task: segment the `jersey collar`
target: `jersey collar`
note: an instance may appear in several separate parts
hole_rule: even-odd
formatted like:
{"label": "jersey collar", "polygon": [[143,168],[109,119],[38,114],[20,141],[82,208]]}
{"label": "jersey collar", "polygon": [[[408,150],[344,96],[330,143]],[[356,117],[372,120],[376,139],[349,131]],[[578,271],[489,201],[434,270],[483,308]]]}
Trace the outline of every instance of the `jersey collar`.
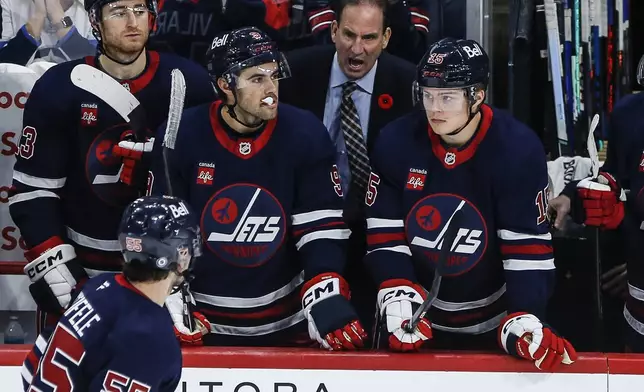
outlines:
{"label": "jersey collar", "polygon": [[492,109],[487,105],[483,104],[480,109],[482,117],[478,128],[473,137],[463,146],[459,148],[453,147],[445,147],[440,136],[436,134],[428,123],[428,133],[432,146],[432,150],[434,154],[442,163],[446,169],[452,169],[467,161],[473,157],[480,143],[481,143],[488,131],[493,117]]}
{"label": "jersey collar", "polygon": [[270,139],[274,131],[277,121],[277,119],[267,121],[264,130],[252,137],[245,137],[241,134],[237,137],[233,137],[230,133],[226,131],[219,117],[219,111],[223,101],[216,101],[211,104],[210,111],[210,119],[212,128],[217,141],[228,151],[239,158],[244,159],[250,159],[262,150],[266,145]]}

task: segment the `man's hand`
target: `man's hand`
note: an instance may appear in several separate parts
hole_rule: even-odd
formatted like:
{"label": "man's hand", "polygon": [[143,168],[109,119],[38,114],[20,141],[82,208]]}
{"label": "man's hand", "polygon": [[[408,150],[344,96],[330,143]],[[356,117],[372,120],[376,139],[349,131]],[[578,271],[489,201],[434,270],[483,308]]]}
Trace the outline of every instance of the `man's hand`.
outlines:
{"label": "man's hand", "polygon": [[363,347],[367,335],[358,319],[357,315],[349,301],[350,295],[348,283],[339,275],[334,273],[319,274],[307,282],[302,289],[302,305],[305,316],[308,322],[308,329],[310,338],[318,342],[322,348],[329,350],[356,350]]}
{"label": "man's hand", "polygon": [[613,268],[601,275],[602,285],[602,290],[608,292],[611,296],[625,299],[628,294],[628,288],[627,267],[626,262]]}
{"label": "man's hand", "polygon": [[394,279],[384,282],[381,286],[377,296],[379,317],[378,324],[381,329],[381,336],[385,336],[389,347],[392,351],[405,352],[410,351],[418,351],[423,344],[432,337],[431,323],[425,317],[421,318],[417,326],[413,332],[409,332],[404,328],[410,321],[414,312],[421,306],[426,296],[423,288],[407,280],[399,279]]}
{"label": "man's hand", "polygon": [[618,227],[623,220],[625,212],[624,208],[625,194],[623,190],[611,174],[601,171],[596,179],[588,178],[581,180],[577,185],[577,192],[582,201],[585,216],[584,222],[587,226],[600,227],[606,229],[614,229]]}
{"label": "man's hand", "polygon": [[569,197],[565,195],[561,195],[550,200],[548,204],[548,216],[550,217],[551,223],[554,217],[553,227],[558,230],[562,230],[565,217],[570,213],[571,209],[571,201]]}
{"label": "man's hand", "polygon": [[25,267],[24,272],[32,282],[29,288],[31,294],[39,309],[44,312],[57,315],[62,315],[71,301],[74,293],[87,279],[86,273],[77,261],[75,251],[72,245],[66,244],[58,237],[53,237],[25,253],[26,257],[29,261]]}
{"label": "man's hand", "polygon": [[[175,334],[181,345],[190,346],[198,346],[203,345],[203,336],[211,331],[211,325],[204,315],[198,312],[193,312],[195,331],[190,331],[184,323],[183,316],[184,302],[181,290],[167,297],[165,303],[173,321]],[[194,301],[191,294],[191,301]]]}
{"label": "man's hand", "polygon": [[155,138],[151,138],[143,142],[135,142],[133,134],[128,133],[119,143],[112,148],[112,155],[121,157],[123,162],[123,168],[120,175],[121,181],[128,185],[142,187],[147,180],[148,169],[146,161],[153,149]]}
{"label": "man's hand", "polygon": [[506,352],[516,357],[533,361],[539,370],[550,371],[560,364],[572,364],[577,358],[577,353],[571,344],[565,339],[557,335],[548,325],[544,324],[534,315],[523,312],[517,312],[506,316],[501,322],[498,335],[501,346]]}

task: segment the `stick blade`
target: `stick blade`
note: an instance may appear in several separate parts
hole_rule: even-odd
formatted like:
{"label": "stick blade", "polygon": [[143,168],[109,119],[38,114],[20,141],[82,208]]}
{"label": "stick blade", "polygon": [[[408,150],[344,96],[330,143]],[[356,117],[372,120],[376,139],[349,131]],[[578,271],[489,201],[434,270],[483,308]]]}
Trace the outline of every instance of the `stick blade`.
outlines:
{"label": "stick blade", "polygon": [[591,160],[591,173],[593,178],[596,178],[599,172],[599,157],[595,140],[594,133],[599,123],[599,114],[595,114],[592,120],[588,135],[587,142],[587,148],[589,156]]}
{"label": "stick blade", "polygon": [[163,145],[170,149],[174,149],[184,106],[186,90],[185,78],[182,72],[178,69],[173,69],[171,73],[171,86],[170,103],[167,123],[164,138]]}
{"label": "stick blade", "polygon": [[130,122],[130,115],[141,103],[129,91],[113,78],[100,70],[86,64],[79,64],[73,68],[70,74],[70,79],[75,86],[94,95],[102,100],[115,110],[126,122]]}

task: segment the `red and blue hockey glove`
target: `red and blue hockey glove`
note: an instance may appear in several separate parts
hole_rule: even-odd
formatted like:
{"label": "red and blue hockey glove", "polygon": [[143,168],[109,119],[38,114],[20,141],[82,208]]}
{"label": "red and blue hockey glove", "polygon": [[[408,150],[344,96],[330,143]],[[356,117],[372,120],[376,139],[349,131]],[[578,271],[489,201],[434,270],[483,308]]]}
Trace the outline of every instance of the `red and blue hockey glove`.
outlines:
{"label": "red and blue hockey glove", "polygon": [[500,346],[508,353],[516,357],[533,361],[539,370],[550,371],[561,363],[568,365],[574,363],[577,358],[577,353],[571,344],[565,339],[557,335],[555,331],[546,324],[542,323],[536,316],[523,312],[516,312],[505,317],[500,324],[498,335]]}
{"label": "red and blue hockey glove", "polygon": [[318,342],[322,348],[329,350],[355,350],[363,347],[367,335],[358,319],[357,315],[349,301],[350,297],[349,287],[344,278],[335,273],[326,273],[315,276],[302,287],[302,306],[308,325],[309,337]]}
{"label": "red and blue hockey glove", "polygon": [[424,342],[432,338],[431,323],[425,317],[421,318],[413,333],[406,331],[404,327],[409,322],[413,314],[422,304],[427,295],[421,286],[404,279],[392,279],[382,283],[377,296],[377,302],[379,319],[377,323],[380,335],[378,346],[388,344],[390,350],[399,352],[418,351]]}
{"label": "red and blue hockey glove", "polygon": [[135,142],[133,133],[127,131],[120,142],[112,148],[112,155],[122,157],[123,168],[120,173],[120,181],[128,185],[139,187],[143,186],[147,181],[148,168],[146,161],[153,149],[155,138],[150,138],[144,142]]}
{"label": "red and blue hockey glove", "polygon": [[[194,331],[190,331],[184,323],[183,315],[184,301],[181,290],[172,294],[166,299],[165,304],[171,316],[174,326],[175,334],[182,346],[198,346],[203,345],[203,336],[211,331],[211,325],[204,315],[199,312],[193,312],[194,322],[195,327]],[[191,301],[194,305],[194,299],[190,293]]]}
{"label": "red and blue hockey glove", "polygon": [[24,253],[28,261],[24,271],[31,281],[29,290],[40,311],[55,315],[62,315],[70,303],[75,292],[88,278],[85,271],[76,259],[76,254],[72,245],[66,244],[58,237],[53,237]]}
{"label": "red and blue hockey glove", "polygon": [[582,203],[584,214],[584,223],[589,226],[605,228],[606,229],[614,229],[618,227],[624,218],[624,209],[625,193],[616,180],[611,174],[601,171],[596,179],[588,178],[581,180],[577,185],[577,191]]}

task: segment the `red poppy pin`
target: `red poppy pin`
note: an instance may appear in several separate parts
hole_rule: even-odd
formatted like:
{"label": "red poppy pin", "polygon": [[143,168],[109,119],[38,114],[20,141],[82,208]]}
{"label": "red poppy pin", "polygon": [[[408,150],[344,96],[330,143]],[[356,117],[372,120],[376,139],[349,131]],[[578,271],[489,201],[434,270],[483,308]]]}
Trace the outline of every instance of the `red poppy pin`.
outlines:
{"label": "red poppy pin", "polygon": [[386,110],[390,109],[393,105],[393,99],[391,95],[384,93],[386,94],[381,94],[378,98],[378,104],[380,108]]}

